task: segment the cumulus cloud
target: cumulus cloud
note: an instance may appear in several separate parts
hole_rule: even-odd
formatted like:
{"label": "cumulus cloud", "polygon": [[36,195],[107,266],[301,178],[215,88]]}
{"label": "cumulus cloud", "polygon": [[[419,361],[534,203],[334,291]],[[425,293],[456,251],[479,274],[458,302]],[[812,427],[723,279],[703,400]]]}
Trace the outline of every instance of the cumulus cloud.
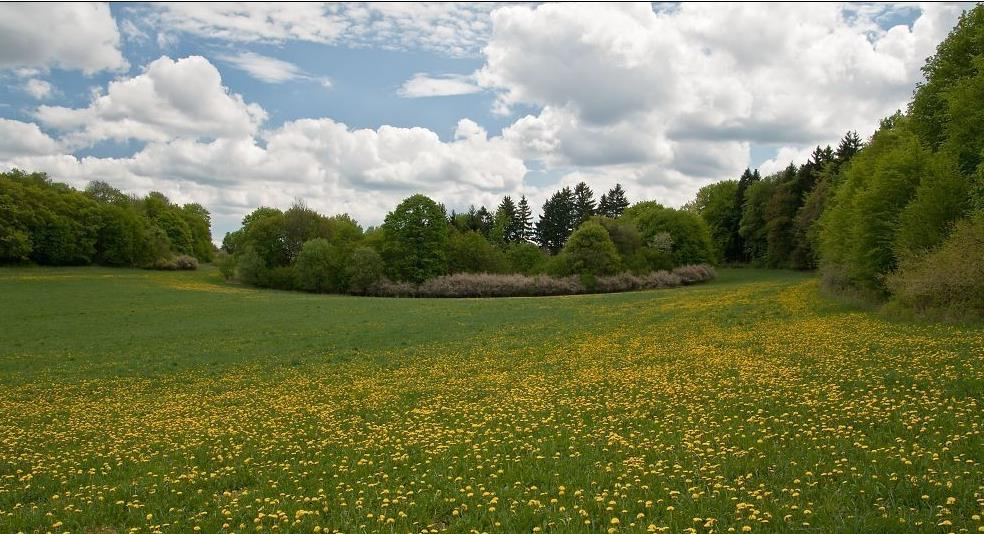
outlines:
{"label": "cumulus cloud", "polygon": [[128,66],[119,49],[120,35],[115,22],[111,15],[108,4],[84,3],[64,3],[55,7],[37,3],[7,2],[0,4],[0,69],[26,67],[46,69],[52,67],[82,71],[88,75],[103,70],[122,70]]}
{"label": "cumulus cloud", "polygon": [[418,73],[405,82],[398,91],[399,96],[406,98],[415,98],[472,94],[482,90],[475,83],[472,76],[455,74],[434,76],[423,73]]}
{"label": "cumulus cloud", "polygon": [[0,158],[11,158],[21,156],[31,156],[51,154],[56,152],[59,148],[58,143],[43,132],[36,124],[0,118],[0,137],[3,141],[0,145]]}
{"label": "cumulus cloud", "polygon": [[38,100],[43,100],[51,96],[54,87],[48,82],[37,78],[33,78],[24,83],[24,89],[29,95]]}
{"label": "cumulus cloud", "polygon": [[487,15],[494,5],[478,3],[196,3],[165,3],[146,7],[148,13],[140,15],[166,32],[181,32],[203,37],[239,42],[272,42],[301,41],[358,47],[371,46],[389,49],[422,49],[454,56],[477,55],[486,41],[491,28]]}
{"label": "cumulus cloud", "polygon": [[702,181],[735,176],[748,163],[750,143],[793,146],[798,150],[838,138],[850,128],[870,134],[880,119],[904,105],[920,76],[919,68],[956,20],[961,7],[926,5],[913,25],[882,29],[877,21],[886,8],[823,4],[779,4],[766,9],[751,4],[686,4],[654,10],[650,4],[551,4],[501,7],[492,13],[494,31],[485,51],[486,63],[475,75],[482,86],[497,93],[497,110],[507,112],[517,105],[533,105],[539,112],[519,118],[502,133],[527,158],[539,159],[550,168],[636,165],[638,179],[690,176],[685,188],[691,194]]}
{"label": "cumulus cloud", "polygon": [[208,60],[199,56],[192,56],[175,61],[165,56],[150,63],[143,73],[134,77],[110,82],[106,94],[95,98],[87,108],[70,108],[58,106],[39,106],[36,117],[46,126],[70,133],[69,139],[77,143],[90,143],[106,139],[121,140],[163,141],[177,137],[237,137],[253,135],[266,117],[266,113],[259,105],[246,103],[240,95],[232,93],[222,85],[219,72]]}

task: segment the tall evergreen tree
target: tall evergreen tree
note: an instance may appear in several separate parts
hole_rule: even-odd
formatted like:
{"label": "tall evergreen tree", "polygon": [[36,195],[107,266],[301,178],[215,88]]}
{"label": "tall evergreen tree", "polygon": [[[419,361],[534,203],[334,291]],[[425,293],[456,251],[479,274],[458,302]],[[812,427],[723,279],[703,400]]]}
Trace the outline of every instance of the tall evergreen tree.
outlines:
{"label": "tall evergreen tree", "polygon": [[629,205],[629,203],[625,195],[625,191],[620,184],[616,184],[608,193],[602,195],[601,199],[598,206],[597,214],[614,219],[620,216]]}
{"label": "tall evergreen tree", "polygon": [[565,187],[559,191],[555,193],[545,202],[540,220],[536,224],[537,237],[541,246],[553,254],[558,253],[563,247],[573,230],[576,219],[576,198],[570,187]]}
{"label": "tall evergreen tree", "polygon": [[835,152],[835,160],[838,166],[845,164],[862,148],[863,144],[856,131],[853,130],[848,132],[840,142]]}
{"label": "tall evergreen tree", "polygon": [[532,216],[532,212],[526,197],[523,194],[519,203],[517,212],[519,235],[520,242],[529,241],[533,239],[534,235]]}
{"label": "tall evergreen tree", "polygon": [[575,228],[591,217],[595,214],[596,201],[594,199],[593,192],[587,184],[582,181],[576,185],[574,190],[575,204],[575,217],[574,226]]}
{"label": "tall evergreen tree", "polygon": [[515,242],[519,240],[521,231],[517,208],[510,196],[505,196],[497,209],[493,222],[492,232],[490,239],[493,243],[500,244]]}

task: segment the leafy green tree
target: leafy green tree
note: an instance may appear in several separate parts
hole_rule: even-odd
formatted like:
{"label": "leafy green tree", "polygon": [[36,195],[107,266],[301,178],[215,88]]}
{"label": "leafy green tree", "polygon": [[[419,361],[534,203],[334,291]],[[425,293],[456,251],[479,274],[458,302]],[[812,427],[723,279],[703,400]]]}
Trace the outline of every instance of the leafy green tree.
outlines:
{"label": "leafy green tree", "polygon": [[484,272],[491,273],[498,273],[505,272],[508,268],[508,263],[504,254],[501,250],[493,246],[480,234],[474,231],[462,232],[452,231],[448,241],[448,265],[450,273],[465,272],[480,273]]}
{"label": "leafy green tree", "polygon": [[565,245],[564,250],[571,272],[578,274],[603,275],[613,274],[618,271],[620,264],[618,252],[607,231],[598,221],[587,221],[578,228],[570,237]]}
{"label": "leafy green tree", "polygon": [[590,220],[600,224],[606,229],[620,256],[623,260],[630,257],[638,251],[643,245],[642,237],[636,225],[631,221],[623,219],[614,219],[602,216],[595,216]]}
{"label": "leafy green tree", "polygon": [[389,275],[394,279],[418,282],[444,274],[448,271],[446,254],[448,237],[448,227],[443,209],[435,202],[426,196],[418,194],[406,199],[387,215],[383,225],[385,240],[383,255]]}
{"label": "leafy green tree", "polygon": [[718,258],[722,260],[735,261],[739,255],[740,239],[735,222],[740,220],[741,213],[740,208],[736,203],[738,187],[738,182],[734,180],[726,180],[702,187],[697,193],[695,200],[688,204],[685,208],[701,216],[708,225],[716,248]]}
{"label": "leafy green tree", "polygon": [[245,244],[236,257],[236,276],[241,282],[251,285],[262,285],[266,277],[268,270],[266,262],[262,256],[253,248],[252,244]]}
{"label": "leafy green tree", "polygon": [[750,183],[744,194],[745,200],[739,228],[739,233],[744,243],[745,258],[752,263],[760,264],[765,263],[768,251],[767,224],[766,209],[776,187],[776,177],[768,177]]}
{"label": "leafy green tree", "polygon": [[528,242],[520,242],[511,244],[504,250],[509,264],[509,271],[516,272],[529,275],[534,273],[541,272],[547,257],[541,249],[532,243]]}
{"label": "leafy green tree", "polygon": [[689,264],[714,263],[716,255],[709,228],[702,218],[692,213],[665,207],[653,201],[636,203],[626,210],[622,216],[636,224],[647,247],[654,248],[665,233],[672,239],[671,255],[674,266]]}

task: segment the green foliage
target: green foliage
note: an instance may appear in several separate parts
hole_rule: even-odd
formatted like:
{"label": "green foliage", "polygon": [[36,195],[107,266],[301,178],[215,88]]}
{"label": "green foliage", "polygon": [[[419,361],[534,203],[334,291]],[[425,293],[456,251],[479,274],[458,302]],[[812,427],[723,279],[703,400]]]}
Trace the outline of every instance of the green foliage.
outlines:
{"label": "green foliage", "polygon": [[672,248],[670,255],[674,266],[704,263],[713,264],[716,259],[715,249],[707,223],[699,216],[689,212],[665,207],[653,201],[636,203],[626,210],[622,216],[636,224],[647,247],[653,248],[664,233],[672,237]]}
{"label": "green foliage", "polygon": [[536,224],[536,232],[538,240],[541,246],[552,254],[557,254],[563,247],[568,237],[576,227],[577,214],[576,209],[576,200],[573,192],[569,187],[565,187],[554,194],[544,204],[542,216]]}
{"label": "green foliage", "polygon": [[446,255],[448,236],[448,226],[443,209],[435,202],[426,196],[418,194],[406,199],[387,215],[383,226],[385,237],[383,255],[389,276],[396,280],[419,282],[446,273],[447,269],[447,260]]}
{"label": "green foliage", "polygon": [[592,217],[596,212],[596,203],[591,188],[583,181],[577,184],[573,190],[574,198],[574,219],[573,226],[576,228]]}
{"label": "green foliage", "polygon": [[505,248],[505,252],[508,262],[510,272],[515,272],[528,275],[543,271],[547,257],[540,248],[533,244],[528,242],[521,242],[511,244]]}
{"label": "green foliage", "polygon": [[218,268],[220,273],[225,280],[230,280],[235,278],[236,270],[236,258],[224,250],[219,250],[216,254],[213,262]]}
{"label": "green foliage", "polygon": [[620,217],[626,208],[630,205],[626,197],[625,192],[620,184],[617,184],[600,198],[597,209],[597,214],[609,218],[614,219]]}
{"label": "green foliage", "polygon": [[517,207],[518,235],[518,241],[523,242],[532,241],[534,237],[534,230],[532,220],[532,212],[528,202],[526,196],[522,195]]}
{"label": "green foliage", "polygon": [[893,303],[933,316],[942,315],[947,318],[958,319],[984,319],[984,227],[984,217],[977,216],[957,223],[953,231],[941,246],[931,251],[909,255],[902,260],[901,267],[897,272],[888,275],[886,283],[891,292]]}
{"label": "green foliage", "polygon": [[454,273],[462,272],[479,273],[502,273],[508,270],[508,261],[502,250],[493,246],[479,232],[471,231],[463,233],[454,230],[450,235],[448,242],[448,251],[447,255],[449,272]]}
{"label": "green foliage", "polygon": [[774,177],[767,178],[750,183],[744,193],[744,205],[739,227],[739,234],[743,241],[745,258],[754,264],[761,264],[765,263],[768,250],[767,225],[768,221],[766,213],[767,207],[776,188],[776,181]]}
{"label": "green foliage", "polygon": [[736,223],[741,217],[741,207],[736,202],[738,191],[738,182],[734,180],[726,180],[702,187],[697,193],[695,200],[686,207],[702,217],[710,229],[711,235],[714,242],[718,260],[735,261],[741,246]]}
{"label": "green foliage", "polygon": [[83,193],[63,184],[54,183],[43,173],[28,174],[18,170],[0,174],[0,239],[0,263],[32,262],[43,265],[81,265],[93,263],[112,266],[150,266],[159,262],[166,262],[178,254],[192,255],[203,261],[211,260],[212,249],[209,214],[199,205],[176,206],[160,193],[152,193],[143,199],[130,198],[104,182],[92,182]]}
{"label": "green foliage", "polygon": [[244,283],[251,285],[261,285],[265,281],[268,268],[264,258],[255,250],[251,244],[247,244],[238,252],[235,263],[236,277]]}
{"label": "green foliage", "polygon": [[920,254],[935,248],[943,242],[951,229],[954,222],[963,217],[970,208],[970,185],[964,176],[960,174],[954,161],[945,153],[940,152],[927,165],[926,169],[918,176],[919,182],[912,199],[899,214],[899,225],[895,234],[894,252],[897,259],[902,259],[914,254]]}
{"label": "green foliage", "polygon": [[587,221],[578,228],[569,238],[564,249],[570,270],[573,274],[602,275],[613,274],[619,270],[620,260],[617,250],[605,227],[595,221]]}
{"label": "green foliage", "polygon": [[383,278],[384,268],[383,259],[375,249],[367,246],[361,246],[354,249],[346,267],[349,290],[357,294],[363,294]]}
{"label": "green foliage", "polygon": [[939,171],[938,160],[922,146],[903,118],[886,123],[887,128],[876,133],[868,147],[857,155],[844,172],[842,182],[831,201],[831,205],[821,218],[821,247],[822,267],[827,271],[828,279],[837,286],[853,286],[859,289],[880,292],[884,290],[882,275],[895,269],[897,259],[893,249],[901,214],[914,195],[921,176]]}
{"label": "green foliage", "polygon": [[613,219],[602,216],[595,216],[591,220],[600,224],[605,228],[608,233],[620,256],[624,259],[633,255],[643,246],[643,240],[638,228],[633,222],[623,218]]}
{"label": "green foliage", "polygon": [[330,292],[341,293],[347,289],[347,273],[346,268],[347,258],[340,246],[334,245],[325,238],[315,238],[304,243],[298,255],[294,265],[298,284],[301,289],[313,292]]}

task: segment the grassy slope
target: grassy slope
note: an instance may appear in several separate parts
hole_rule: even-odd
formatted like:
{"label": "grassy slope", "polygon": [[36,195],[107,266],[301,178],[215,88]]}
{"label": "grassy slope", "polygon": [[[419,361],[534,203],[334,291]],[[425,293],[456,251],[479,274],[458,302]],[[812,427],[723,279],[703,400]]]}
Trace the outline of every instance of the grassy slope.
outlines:
{"label": "grassy slope", "polygon": [[894,323],[817,298],[814,278],[799,273],[726,270],[714,284],[665,291],[552,298],[472,300],[400,300],[323,296],[245,289],[220,282],[215,272],[167,273],[90,269],[0,269],[0,530],[134,528],[182,531],[199,524],[204,531],[268,528],[420,531],[423,527],[509,531],[556,530],[736,529],[806,531],[977,531],[983,509],[984,333],[980,328]]}

